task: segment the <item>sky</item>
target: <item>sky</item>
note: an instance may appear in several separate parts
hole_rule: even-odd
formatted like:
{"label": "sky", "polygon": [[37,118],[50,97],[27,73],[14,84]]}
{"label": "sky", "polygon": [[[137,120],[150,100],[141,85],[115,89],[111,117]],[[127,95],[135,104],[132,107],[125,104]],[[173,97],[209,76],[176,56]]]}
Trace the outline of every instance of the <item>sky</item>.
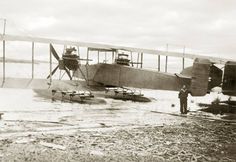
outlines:
{"label": "sky", "polygon": [[[167,43],[169,46],[169,50],[181,50],[185,46],[186,52],[227,58],[236,59],[236,1],[234,0],[17,0],[0,0],[0,18],[7,18],[7,25],[6,34],[26,35],[42,37],[101,43],[155,49],[165,49]],[[18,48],[20,44],[15,44],[14,49]],[[0,28],[2,32],[2,21],[0,20],[1,24]]]}

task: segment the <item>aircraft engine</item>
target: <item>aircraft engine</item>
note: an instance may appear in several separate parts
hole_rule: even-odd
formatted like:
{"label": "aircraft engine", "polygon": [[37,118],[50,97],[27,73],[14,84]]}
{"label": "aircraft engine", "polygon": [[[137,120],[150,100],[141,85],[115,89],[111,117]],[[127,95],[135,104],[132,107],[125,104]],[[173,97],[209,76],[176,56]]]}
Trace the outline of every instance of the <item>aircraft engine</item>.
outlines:
{"label": "aircraft engine", "polygon": [[229,61],[227,62],[226,62],[224,71],[223,84],[222,86],[223,94],[228,95],[230,95],[235,96],[236,94],[236,62]]}

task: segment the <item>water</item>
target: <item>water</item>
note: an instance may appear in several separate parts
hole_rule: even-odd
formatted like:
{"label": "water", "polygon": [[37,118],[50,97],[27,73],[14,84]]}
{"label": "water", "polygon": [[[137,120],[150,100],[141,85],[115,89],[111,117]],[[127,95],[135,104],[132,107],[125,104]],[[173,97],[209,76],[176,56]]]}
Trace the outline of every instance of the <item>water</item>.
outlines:
{"label": "water", "polygon": [[[150,90],[143,90],[144,95],[152,98],[152,102],[148,103],[143,103],[128,101],[124,101],[105,98],[106,104],[93,105],[85,104],[73,103],[58,101],[53,101],[38,96],[33,90],[27,89],[0,89],[0,111],[4,113],[4,120],[19,120],[40,121],[44,121],[63,122],[72,124],[87,125],[93,126],[102,123],[111,126],[135,125],[156,124],[171,123],[175,117],[162,118],[163,114],[157,114],[150,111],[156,111],[170,113],[179,113],[179,101],[178,97],[177,92],[166,91]],[[189,107],[191,107],[191,111],[199,109],[195,102],[191,103],[192,98],[190,95],[189,100]]]}

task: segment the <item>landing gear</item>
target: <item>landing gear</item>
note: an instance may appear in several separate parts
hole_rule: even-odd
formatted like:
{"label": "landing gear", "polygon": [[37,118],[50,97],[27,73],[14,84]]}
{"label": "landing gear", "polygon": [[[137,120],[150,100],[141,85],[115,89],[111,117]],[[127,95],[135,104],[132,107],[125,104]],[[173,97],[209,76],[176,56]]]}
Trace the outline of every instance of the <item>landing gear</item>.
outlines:
{"label": "landing gear", "polygon": [[57,91],[56,90],[52,90],[52,101],[55,101],[54,97]]}
{"label": "landing gear", "polygon": [[[88,100],[95,97],[94,96],[90,91],[65,91],[54,90],[50,91],[52,92],[52,99],[54,102],[55,98],[61,98],[61,101],[69,100],[71,102],[73,101],[78,102],[82,102],[86,100]],[[60,94],[62,95],[59,95]]]}
{"label": "landing gear", "polygon": [[72,94],[69,94],[70,98],[70,101],[72,101],[74,96],[76,95],[74,93],[70,93]]}
{"label": "landing gear", "polygon": [[61,91],[61,100],[63,101],[66,94],[66,92],[65,91]]}
{"label": "landing gear", "polygon": [[122,87],[117,87],[113,88],[106,88],[105,92],[105,96],[108,98],[120,99],[121,100],[129,100],[141,102],[149,102],[152,100],[148,99],[150,98],[144,97],[145,96],[141,93],[142,92],[135,89],[131,89]]}

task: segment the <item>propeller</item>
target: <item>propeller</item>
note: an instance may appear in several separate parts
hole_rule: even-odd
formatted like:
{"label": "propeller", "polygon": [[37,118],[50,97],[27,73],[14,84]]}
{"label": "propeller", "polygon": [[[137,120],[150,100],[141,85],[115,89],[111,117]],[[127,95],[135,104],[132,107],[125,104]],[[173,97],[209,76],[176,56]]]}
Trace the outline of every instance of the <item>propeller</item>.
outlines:
{"label": "propeller", "polygon": [[[60,58],[57,53],[53,46],[52,45],[51,43],[50,46],[50,51],[56,59],[58,62],[58,64],[51,73],[51,75],[50,73],[47,77],[48,80],[50,77],[50,76],[54,75],[55,71],[56,72],[60,65]],[[71,80],[72,80],[72,76],[71,76],[70,72],[64,64],[63,65],[63,70],[65,70],[70,79]]]}
{"label": "propeller", "polygon": [[59,61],[60,58],[52,45],[51,43],[50,46],[50,50],[54,57]]}
{"label": "propeller", "polygon": [[65,67],[65,70],[70,79],[71,81],[72,79],[72,77],[69,70]]}
{"label": "propeller", "polygon": [[47,77],[47,79],[51,78],[49,77],[52,76],[56,71],[59,67],[59,65],[57,65],[51,73],[51,75],[50,73]]}

